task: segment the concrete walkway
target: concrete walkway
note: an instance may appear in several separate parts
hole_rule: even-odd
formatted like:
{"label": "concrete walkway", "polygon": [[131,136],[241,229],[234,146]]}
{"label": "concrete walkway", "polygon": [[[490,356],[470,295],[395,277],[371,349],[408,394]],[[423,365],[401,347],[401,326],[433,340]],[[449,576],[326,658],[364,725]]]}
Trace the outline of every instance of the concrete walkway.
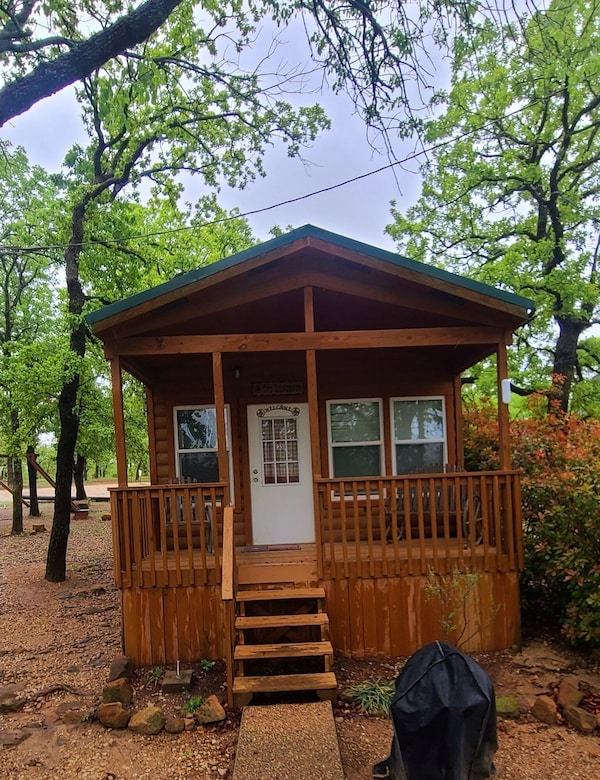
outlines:
{"label": "concrete walkway", "polygon": [[312,703],[292,704],[279,704],[245,707],[242,716],[233,776],[233,780],[344,780],[331,702],[320,701]]}

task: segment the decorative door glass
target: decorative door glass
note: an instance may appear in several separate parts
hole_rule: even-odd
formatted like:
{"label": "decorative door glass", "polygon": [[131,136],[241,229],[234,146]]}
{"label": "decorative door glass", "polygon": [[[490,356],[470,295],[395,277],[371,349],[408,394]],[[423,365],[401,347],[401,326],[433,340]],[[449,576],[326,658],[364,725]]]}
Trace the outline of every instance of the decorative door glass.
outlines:
{"label": "decorative door glass", "polygon": [[297,421],[294,417],[262,419],[261,423],[261,434],[263,469],[263,481],[265,485],[284,484],[294,484],[299,482],[298,440]]}

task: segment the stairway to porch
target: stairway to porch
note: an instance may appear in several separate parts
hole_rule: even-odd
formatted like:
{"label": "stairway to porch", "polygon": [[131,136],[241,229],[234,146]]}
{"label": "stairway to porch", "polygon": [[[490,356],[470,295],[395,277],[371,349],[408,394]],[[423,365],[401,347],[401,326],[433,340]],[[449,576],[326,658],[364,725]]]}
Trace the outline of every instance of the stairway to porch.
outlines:
{"label": "stairway to porch", "polygon": [[249,703],[256,694],[272,694],[307,691],[315,692],[320,699],[336,700],[336,678],[332,670],[333,650],[329,637],[329,621],[325,606],[325,591],[316,585],[316,569],[314,557],[304,549],[295,556],[288,551],[259,551],[239,555],[237,563],[237,585],[235,592],[234,644],[232,657],[233,700],[235,707],[242,707]]}

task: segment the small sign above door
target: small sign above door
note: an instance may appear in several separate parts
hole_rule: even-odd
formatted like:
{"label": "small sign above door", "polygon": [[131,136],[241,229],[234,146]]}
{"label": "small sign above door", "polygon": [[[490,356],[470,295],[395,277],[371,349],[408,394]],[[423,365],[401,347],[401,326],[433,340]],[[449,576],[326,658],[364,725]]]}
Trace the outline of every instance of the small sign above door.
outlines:
{"label": "small sign above door", "polygon": [[285,381],[283,382],[256,382],[252,384],[252,391],[254,396],[298,395],[304,394],[304,383],[301,381]]}

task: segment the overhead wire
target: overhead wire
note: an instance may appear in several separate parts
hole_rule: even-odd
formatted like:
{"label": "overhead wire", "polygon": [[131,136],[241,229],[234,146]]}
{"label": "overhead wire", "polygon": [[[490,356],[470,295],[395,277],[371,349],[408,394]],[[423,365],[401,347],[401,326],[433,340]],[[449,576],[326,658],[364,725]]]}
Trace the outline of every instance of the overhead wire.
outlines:
{"label": "overhead wire", "polygon": [[[322,194],[327,193],[416,160],[446,146],[473,135],[479,134],[488,127],[493,127],[498,118],[494,118],[471,130],[466,131],[418,150],[378,168],[298,196],[290,198],[262,207],[220,217],[193,225],[188,225],[126,236],[102,239],[102,241],[92,239],[80,242],[52,244],[24,247],[0,244],[0,252],[37,253],[64,249],[75,246],[80,247],[121,243],[187,231],[199,230],[214,225],[245,218],[268,212],[278,208],[300,202]],[[504,119],[512,117],[536,105],[541,100],[537,99],[502,115]]]}

